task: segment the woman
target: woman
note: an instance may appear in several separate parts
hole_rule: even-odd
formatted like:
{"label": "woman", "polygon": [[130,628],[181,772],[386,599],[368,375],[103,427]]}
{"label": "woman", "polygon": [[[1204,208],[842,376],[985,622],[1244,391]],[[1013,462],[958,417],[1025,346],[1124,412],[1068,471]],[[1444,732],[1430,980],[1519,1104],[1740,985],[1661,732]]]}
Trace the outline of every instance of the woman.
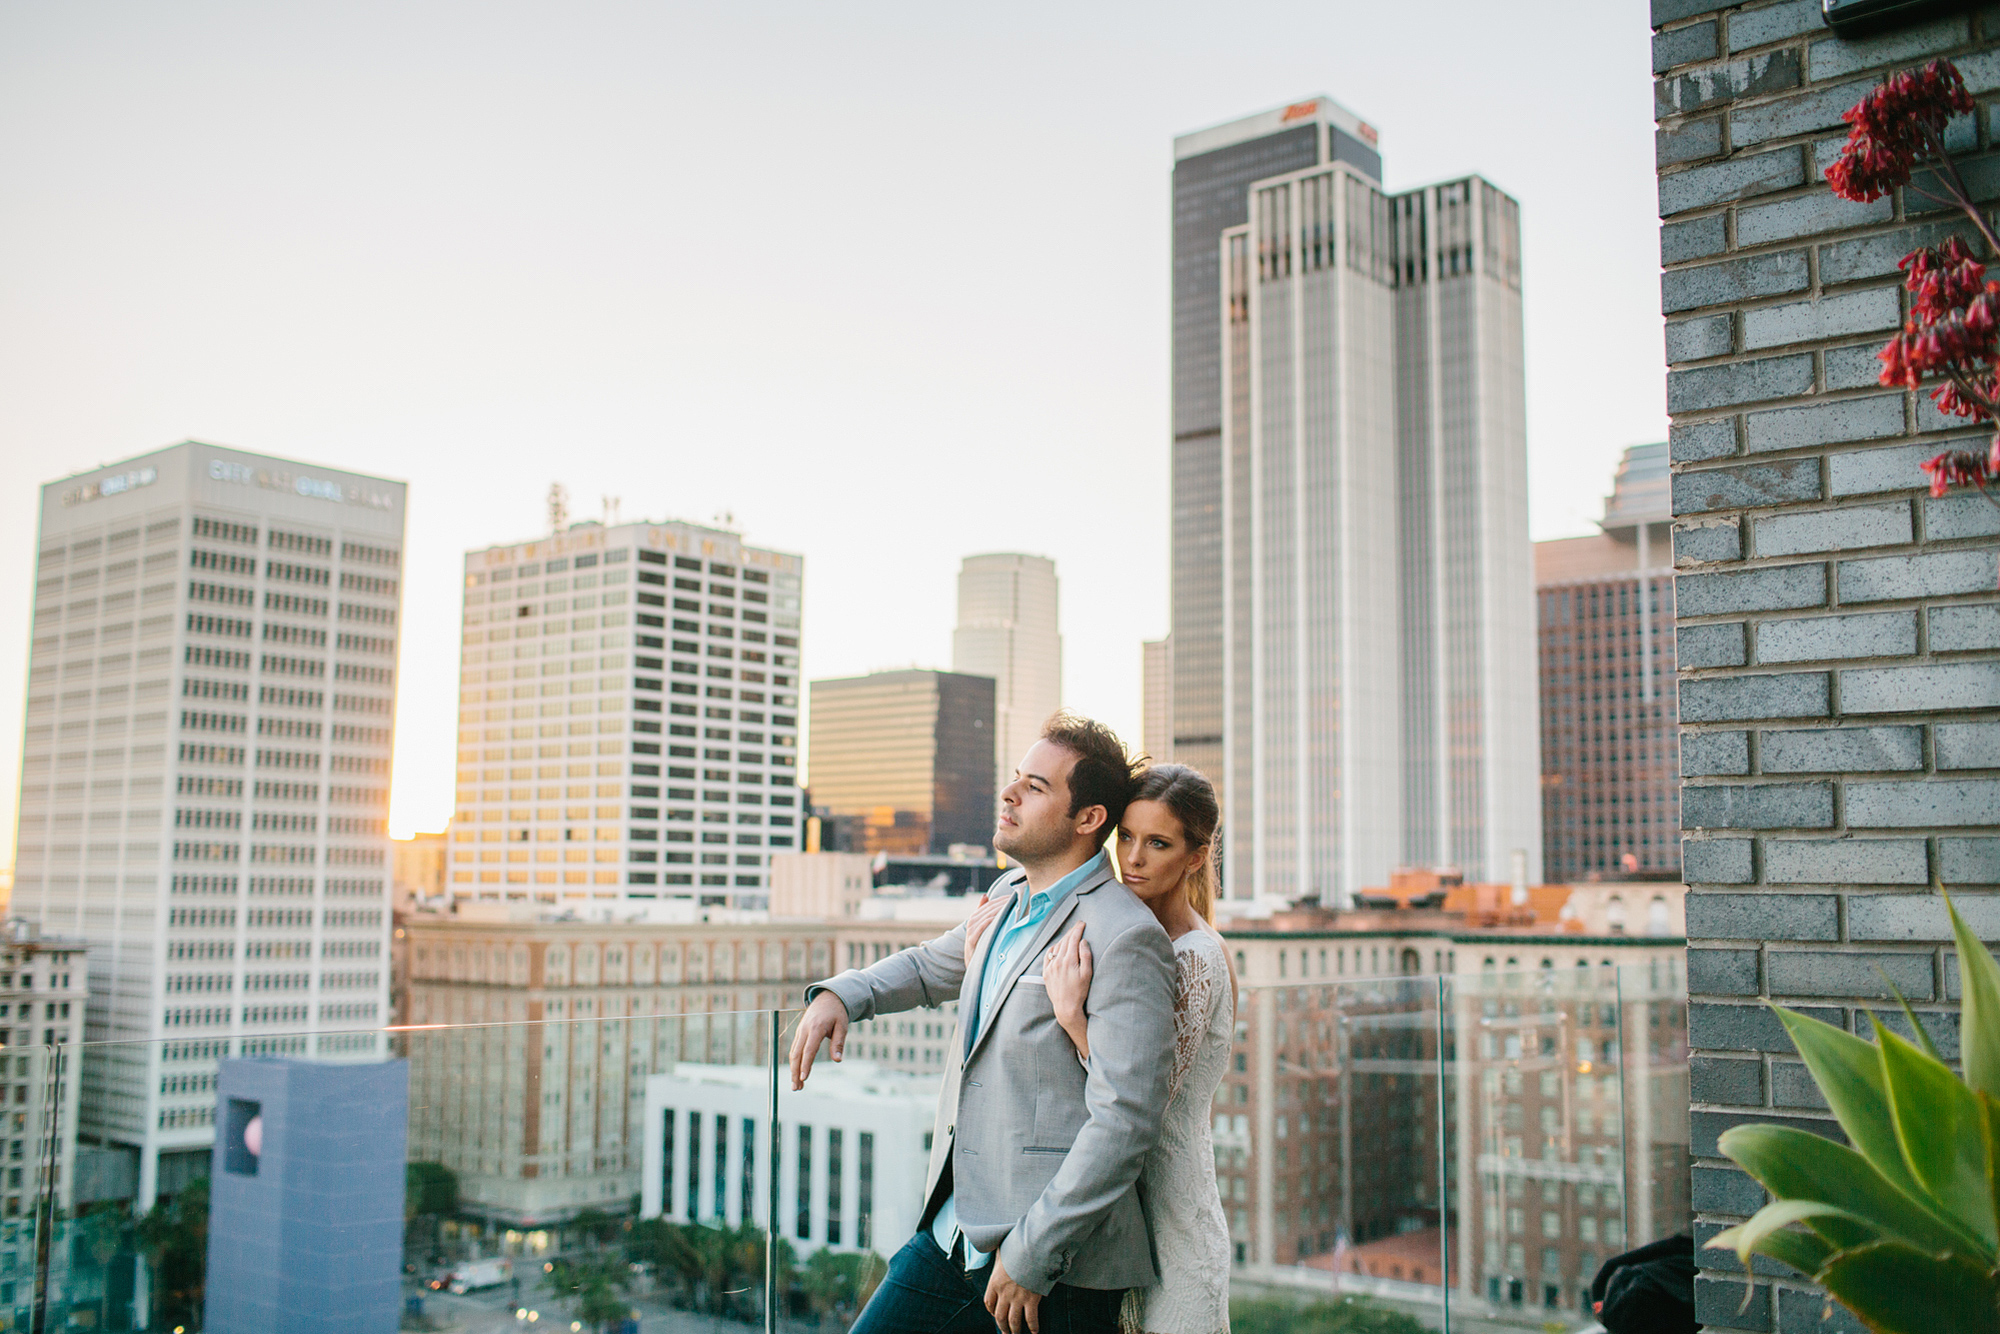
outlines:
{"label": "woman", "polygon": [[[1140,1185],[1151,1218],[1162,1280],[1128,1294],[1122,1319],[1125,1329],[1146,1334],[1227,1334],[1230,1242],[1216,1181],[1208,1113],[1229,1058],[1234,1020],[1234,985],[1226,951],[1212,923],[1213,895],[1210,856],[1219,814],[1213,786],[1199,772],[1184,765],[1158,765],[1148,770],[1115,836],[1121,881],[1152,910],[1172,940],[1176,959],[1175,1044],[1160,1139],[1143,1169]],[[1085,1005],[1091,980],[1091,952],[1079,926],[1050,948],[1042,972],[1058,1019],[1086,1062],[1090,1051]],[[983,903],[968,923],[967,950],[969,955],[1005,900]]]}

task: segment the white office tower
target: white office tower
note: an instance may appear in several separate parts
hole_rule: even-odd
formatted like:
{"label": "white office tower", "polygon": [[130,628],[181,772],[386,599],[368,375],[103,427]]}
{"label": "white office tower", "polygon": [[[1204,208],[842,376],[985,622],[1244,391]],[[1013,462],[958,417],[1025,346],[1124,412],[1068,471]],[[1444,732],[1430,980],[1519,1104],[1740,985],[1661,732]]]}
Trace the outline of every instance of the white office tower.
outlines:
{"label": "white office tower", "polygon": [[[1379,158],[1354,149],[1366,128],[1324,98],[1187,137],[1176,143],[1182,166],[1270,142],[1287,120],[1327,122],[1316,165],[1248,180],[1243,224],[1220,229],[1219,536],[1221,756],[1226,894],[1342,905],[1401,865],[1455,865],[1474,880],[1508,876],[1517,849],[1539,878],[1538,770],[1531,553],[1527,536],[1517,212],[1513,201],[1476,178],[1391,197],[1378,188]],[[1201,515],[1191,511],[1184,542],[1177,496],[1176,620],[1175,747],[1197,753],[1201,718],[1182,708],[1181,689],[1203,684],[1183,671],[1180,625],[1201,626],[1201,580],[1180,576],[1197,551]],[[1195,470],[1201,432],[1177,443],[1177,464]],[[1219,189],[1191,170],[1189,188]]]}
{"label": "white office tower", "polygon": [[90,947],[89,1040],[135,1045],[85,1049],[79,1135],[88,1143],[136,1152],[140,1206],[208,1171],[217,1057],[241,1053],[366,1058],[381,1048],[375,1029],[387,1015],[388,804],[405,498],[404,484],[189,442],[43,487],[13,911]]}
{"label": "white office tower", "polygon": [[1053,559],[1008,552],[965,557],[958,579],[958,617],[953,639],[953,672],[993,677],[996,682],[996,791],[1012,779],[1016,764],[1038,737],[1044,722],[1061,708],[1062,642],[1059,630],[1059,584]]}
{"label": "white office tower", "polygon": [[1402,470],[1400,491],[1403,682],[1403,863],[1459,867],[1472,880],[1511,880],[1514,855],[1524,853],[1529,883],[1542,880],[1539,770],[1539,687],[1532,546],[1528,526],[1518,204],[1477,176],[1417,190],[1393,199],[1397,317],[1397,454]]}
{"label": "white office tower", "polygon": [[544,539],[467,553],[456,808],[446,876],[454,897],[569,903],[675,899],[712,906],[762,908],[768,904],[770,852],[798,849],[801,814],[796,780],[802,557],[748,546],[733,532],[677,522],[602,525],[585,521]]}

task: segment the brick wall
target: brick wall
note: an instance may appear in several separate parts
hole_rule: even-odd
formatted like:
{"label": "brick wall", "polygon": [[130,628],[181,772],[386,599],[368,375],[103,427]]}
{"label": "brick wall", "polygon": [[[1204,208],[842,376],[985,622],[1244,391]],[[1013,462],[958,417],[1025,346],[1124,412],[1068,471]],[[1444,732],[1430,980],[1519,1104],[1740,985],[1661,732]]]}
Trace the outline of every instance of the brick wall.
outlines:
{"label": "brick wall", "polygon": [[[1946,15],[1860,42],[1836,39],[1819,21],[1819,0],[1721,6],[1712,0],[1652,0],[1668,399],[1673,464],[1689,963],[1695,1207],[1700,1241],[1757,1208],[1762,1192],[1717,1155],[1717,1135],[1743,1120],[1782,1120],[1838,1135],[1762,997],[1865,1030],[1865,1012],[1883,1013],[1886,975],[1912,1000],[1944,1050],[1955,1050],[1956,976],[1939,891],[1947,889],[1986,938],[2000,933],[2000,602],[1995,593],[2000,513],[1975,494],[1928,499],[1917,464],[1955,438],[1985,438],[1942,417],[1926,398],[1879,389],[1875,353],[1905,310],[1895,265],[1908,249],[1962,228],[1914,195],[1859,205],[1834,198],[1821,179],[1845,134],[1838,116],[1886,73],[1942,53],[1956,58],[1982,105],[1951,132],[1983,194],[2000,195],[2000,9]],[[1710,1329],[1803,1331],[1859,1328],[1776,1265],[1746,1277],[1729,1253],[1704,1251],[1698,1314]]]}

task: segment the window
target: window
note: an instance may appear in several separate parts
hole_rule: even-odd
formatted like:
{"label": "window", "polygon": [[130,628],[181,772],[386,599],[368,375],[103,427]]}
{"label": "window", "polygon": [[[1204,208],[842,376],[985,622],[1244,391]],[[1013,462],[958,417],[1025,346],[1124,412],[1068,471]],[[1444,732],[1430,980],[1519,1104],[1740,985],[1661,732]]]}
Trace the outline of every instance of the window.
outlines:
{"label": "window", "polygon": [[699,1190],[701,1119],[700,1113],[691,1111],[689,1115],[686,1184],[686,1215],[689,1222],[695,1221],[699,1215],[700,1194]]}
{"label": "window", "polygon": [[811,1203],[812,1127],[801,1124],[797,1129],[795,1236],[801,1240],[809,1240],[811,1233]]}
{"label": "window", "polygon": [[829,1128],[827,1140],[826,1245],[837,1246],[841,1244],[842,1182],[842,1170],[843,1130]]}
{"label": "window", "polygon": [[858,1210],[856,1244],[864,1250],[872,1247],[872,1218],[874,1155],[874,1135],[866,1131],[858,1133]]}

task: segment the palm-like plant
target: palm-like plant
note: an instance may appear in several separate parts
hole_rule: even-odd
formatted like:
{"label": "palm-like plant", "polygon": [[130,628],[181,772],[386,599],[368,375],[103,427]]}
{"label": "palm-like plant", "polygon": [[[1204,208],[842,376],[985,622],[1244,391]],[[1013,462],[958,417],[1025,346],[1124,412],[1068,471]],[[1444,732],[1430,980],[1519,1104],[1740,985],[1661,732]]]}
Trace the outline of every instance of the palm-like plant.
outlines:
{"label": "palm-like plant", "polygon": [[1777,1012],[1849,1141],[1847,1147],[1802,1130],[1774,1125],[1739,1125],[1721,1137],[1721,1150],[1770,1191],[1774,1202],[1708,1244],[1735,1249],[1747,1268],[1752,1254],[1762,1254],[1806,1274],[1879,1334],[1941,1334],[1945,1331],[2000,1330],[2000,966],[1947,901],[1960,961],[1962,1078],[1946,1065],[1913,1014],[1909,1015],[1918,1046],[1877,1025],[1875,1043],[1781,1007]]}

